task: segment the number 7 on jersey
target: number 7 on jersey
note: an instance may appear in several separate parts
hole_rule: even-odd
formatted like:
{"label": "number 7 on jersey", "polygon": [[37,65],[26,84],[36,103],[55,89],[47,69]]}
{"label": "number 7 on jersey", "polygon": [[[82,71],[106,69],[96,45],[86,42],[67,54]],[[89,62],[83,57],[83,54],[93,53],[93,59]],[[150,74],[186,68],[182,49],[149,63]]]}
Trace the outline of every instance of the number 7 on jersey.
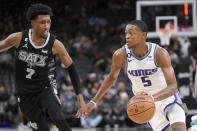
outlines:
{"label": "number 7 on jersey", "polygon": [[35,70],[30,68],[26,68],[28,69],[26,70],[28,74],[27,73],[26,78],[31,79],[32,76],[35,72]]}

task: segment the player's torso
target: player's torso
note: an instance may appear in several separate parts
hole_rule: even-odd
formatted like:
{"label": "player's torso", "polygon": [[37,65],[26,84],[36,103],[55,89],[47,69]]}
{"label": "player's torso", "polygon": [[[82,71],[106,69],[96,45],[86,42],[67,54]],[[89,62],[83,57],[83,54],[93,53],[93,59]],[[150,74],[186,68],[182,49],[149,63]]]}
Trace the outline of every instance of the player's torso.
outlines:
{"label": "player's torso", "polygon": [[125,61],[126,67],[126,71],[129,79],[131,83],[134,94],[138,93],[136,92],[144,91],[151,94],[155,93],[161,90],[162,89],[167,87],[167,86],[163,73],[161,69],[156,63],[156,59],[155,54],[156,56],[156,51],[157,45],[153,43],[147,43],[148,47],[148,52],[144,57],[140,58],[138,58],[133,54],[132,49],[130,49],[126,46],[128,45],[124,45],[124,48],[126,56],[126,63]]}
{"label": "player's torso", "polygon": [[45,42],[42,46],[36,46],[33,42],[31,38],[31,29],[23,32],[23,37],[19,46],[16,52],[16,59],[15,63],[16,69],[16,84],[19,92],[24,92],[28,91],[32,92],[40,90],[49,82],[49,72],[53,72],[54,69],[55,71],[55,59],[52,52],[52,48],[55,40],[55,37],[49,33],[47,38]]}

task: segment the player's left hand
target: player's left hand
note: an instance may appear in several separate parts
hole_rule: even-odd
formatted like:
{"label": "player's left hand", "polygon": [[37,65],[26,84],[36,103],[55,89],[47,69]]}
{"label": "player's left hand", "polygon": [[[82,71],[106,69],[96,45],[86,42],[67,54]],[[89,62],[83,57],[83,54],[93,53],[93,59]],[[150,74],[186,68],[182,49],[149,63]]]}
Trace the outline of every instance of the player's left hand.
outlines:
{"label": "player's left hand", "polygon": [[83,108],[81,107],[85,106],[85,104],[82,94],[81,94],[77,95],[77,97],[78,109]]}

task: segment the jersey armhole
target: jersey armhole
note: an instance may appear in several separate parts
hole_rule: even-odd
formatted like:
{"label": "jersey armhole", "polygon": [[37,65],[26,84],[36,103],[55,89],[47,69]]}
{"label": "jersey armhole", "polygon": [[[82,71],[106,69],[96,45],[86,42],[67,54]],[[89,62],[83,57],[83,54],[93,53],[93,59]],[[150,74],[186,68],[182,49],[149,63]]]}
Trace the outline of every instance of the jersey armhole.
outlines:
{"label": "jersey armhole", "polygon": [[28,30],[24,30],[23,32],[22,30],[22,38],[17,49],[15,46],[16,50],[19,50],[21,46],[22,47],[24,45],[23,42],[23,40],[24,42],[26,37],[28,40],[27,34]]}
{"label": "jersey armhole", "polygon": [[125,59],[125,68],[124,66],[125,70],[125,73],[127,73],[128,64],[127,61],[127,55],[126,46],[122,46],[124,47]]}
{"label": "jersey armhole", "polygon": [[156,54],[158,46],[159,45],[155,45],[154,52],[154,62],[157,67],[161,67],[157,64],[156,58]]}

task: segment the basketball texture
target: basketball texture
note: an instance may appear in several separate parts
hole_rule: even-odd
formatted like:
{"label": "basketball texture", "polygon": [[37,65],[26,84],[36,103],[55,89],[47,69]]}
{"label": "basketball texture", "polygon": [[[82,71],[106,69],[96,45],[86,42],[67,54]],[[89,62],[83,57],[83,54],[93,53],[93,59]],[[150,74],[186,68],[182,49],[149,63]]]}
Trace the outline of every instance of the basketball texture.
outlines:
{"label": "basketball texture", "polygon": [[137,96],[133,96],[129,101],[127,105],[127,114],[130,119],[135,122],[141,124],[146,123],[154,116],[155,110],[155,105],[151,97],[147,95],[135,95]]}

